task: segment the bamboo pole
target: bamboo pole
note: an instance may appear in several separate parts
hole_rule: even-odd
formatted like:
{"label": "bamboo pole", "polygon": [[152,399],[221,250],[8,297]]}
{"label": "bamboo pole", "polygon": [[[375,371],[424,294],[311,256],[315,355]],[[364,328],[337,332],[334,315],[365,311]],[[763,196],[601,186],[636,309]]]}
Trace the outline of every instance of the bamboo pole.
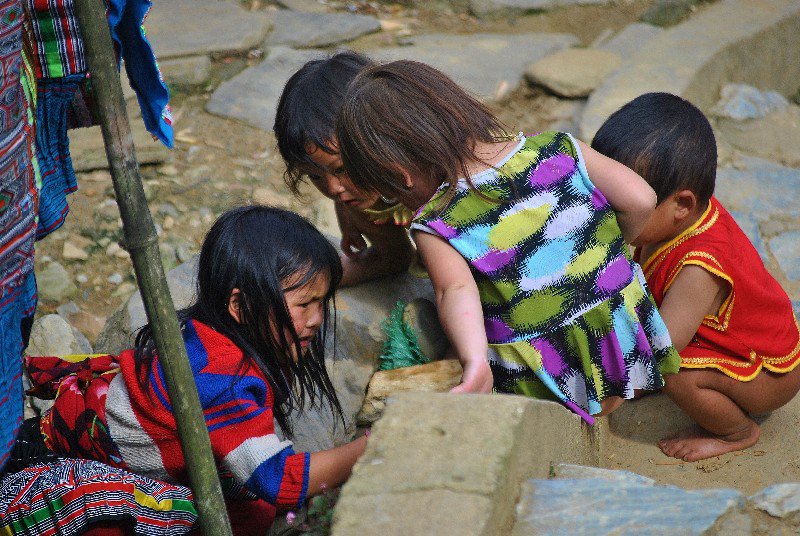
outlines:
{"label": "bamboo pole", "polygon": [[201,529],[205,535],[226,536],[232,535],[204,416],[161,261],[156,232],[143,189],[123,95],[116,66],[116,60],[105,12],[105,3],[100,0],[76,0],[76,10],[95,93],[105,147],[123,225],[125,246],[130,254],[164,374],[190,481],[194,492]]}

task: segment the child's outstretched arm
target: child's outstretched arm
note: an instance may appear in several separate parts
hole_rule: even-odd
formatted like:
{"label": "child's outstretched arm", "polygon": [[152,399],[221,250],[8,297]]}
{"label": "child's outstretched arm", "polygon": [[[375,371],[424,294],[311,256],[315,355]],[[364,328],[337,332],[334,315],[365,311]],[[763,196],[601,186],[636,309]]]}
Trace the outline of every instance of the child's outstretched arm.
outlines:
{"label": "child's outstretched arm", "polygon": [[350,286],[379,277],[407,270],[416,255],[415,249],[404,227],[389,222],[385,224],[375,224],[361,212],[336,201],[336,212],[342,234],[341,248],[344,254],[341,258],[344,272],[340,286]]}
{"label": "child's outstretched arm", "polygon": [[583,155],[590,180],[603,194],[616,213],[622,235],[626,242],[630,243],[639,236],[656,205],[656,194],[643,178],[626,166],[601,154],[582,142],[577,141]]}
{"label": "child's outstretched arm", "polygon": [[416,230],[414,237],[435,289],[438,313],[443,327],[463,367],[462,382],[450,392],[463,392],[490,393],[493,386],[493,379],[487,356],[488,348],[478,290],[468,265],[462,256],[442,238]]}
{"label": "child's outstretched arm", "polygon": [[365,435],[353,441],[338,447],[323,451],[311,453],[309,465],[309,475],[307,495],[314,496],[325,490],[341,485],[348,478],[355,463],[364,451],[366,447],[367,439]]}

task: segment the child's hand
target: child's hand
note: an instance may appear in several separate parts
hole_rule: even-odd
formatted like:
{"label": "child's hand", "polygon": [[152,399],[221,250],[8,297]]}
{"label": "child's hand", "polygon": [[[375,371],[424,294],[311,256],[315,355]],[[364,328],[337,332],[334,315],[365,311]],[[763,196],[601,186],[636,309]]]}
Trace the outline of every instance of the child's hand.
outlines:
{"label": "child's hand", "polygon": [[460,384],[450,390],[451,393],[491,393],[493,386],[493,376],[489,365],[485,358],[481,359],[475,359],[467,361],[462,360],[463,369],[462,380]]}
{"label": "child's hand", "polygon": [[368,247],[366,241],[353,218],[351,210],[341,203],[337,201],[335,204],[335,210],[342,237],[340,244],[342,250],[345,255],[350,258],[355,258]]}
{"label": "child's hand", "polygon": [[342,231],[343,235],[340,244],[342,251],[347,257],[354,258],[356,257],[367,248],[367,244],[360,232],[356,231],[352,233],[346,233],[343,229]]}

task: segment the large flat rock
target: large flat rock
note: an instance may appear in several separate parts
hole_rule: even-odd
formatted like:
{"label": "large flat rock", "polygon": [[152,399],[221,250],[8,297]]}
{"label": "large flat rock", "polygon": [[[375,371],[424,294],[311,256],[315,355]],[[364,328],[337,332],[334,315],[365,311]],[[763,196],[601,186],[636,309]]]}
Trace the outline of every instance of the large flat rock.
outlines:
{"label": "large flat rock", "polygon": [[496,535],[507,534],[513,520],[515,502],[520,482],[529,478],[545,478],[553,462],[596,463],[597,454],[591,429],[577,416],[558,403],[508,395],[459,395],[432,393],[403,393],[390,400],[383,417],[375,425],[367,447],[344,488],[336,508],[333,531],[334,536],[373,534],[423,534]]}
{"label": "large flat rock", "polygon": [[163,59],[180,56],[192,56],[217,52],[244,51],[260,46],[270,27],[270,22],[264,12],[250,12],[243,9],[238,2],[231,0],[170,0],[166,2],[156,2],[148,15],[145,25],[148,37],[158,58]]}
{"label": "large flat rock", "polygon": [[[512,536],[571,534],[594,536],[650,534],[666,536],[676,534],[688,535],[723,534],[727,536],[750,534],[750,531],[720,532],[712,530],[732,516],[737,521],[744,521],[744,496],[738,491],[730,489],[718,489],[687,491],[673,486],[655,486],[651,484],[601,478],[562,480],[531,480],[522,485],[520,504],[517,508],[518,518]],[[745,529],[743,522],[739,528]]]}
{"label": "large flat rock", "polygon": [[[74,169],[78,171],[88,171],[98,169],[105,169],[109,167],[100,125],[95,127],[73,129],[68,132],[69,146]],[[147,164],[156,164],[166,161],[169,157],[169,150],[159,140],[154,140],[152,136],[146,129],[140,117],[130,117],[130,124],[137,160],[140,165]]]}
{"label": "large flat rock", "polygon": [[800,193],[800,169],[787,167],[761,158],[746,156],[742,156],[737,159],[736,166],[729,166],[718,169],[715,193],[728,210],[750,214],[760,221],[766,221],[772,218],[800,219],[800,204],[797,200]]}
{"label": "large flat rock", "polygon": [[480,34],[464,35],[432,34],[415,37],[409,46],[381,48],[369,51],[370,56],[378,60],[408,59],[426,63],[444,72],[457,83],[480,99],[491,100],[505,97],[520,84],[527,65],[555,52],[578,44],[578,38],[570,34],[523,33],[519,34]]}
{"label": "large flat rock", "polygon": [[380,30],[380,22],[372,16],[343,13],[311,13],[286,10],[280,10],[269,13],[273,28],[265,41],[266,46],[282,45],[297,48],[307,48],[322,47],[352,40],[360,36]]}
{"label": "large flat rock", "polygon": [[682,23],[665,31],[645,44],[629,62],[606,80],[591,96],[581,122],[580,138],[590,140],[607,117],[623,105],[641,94],[654,91],[665,91],[688,99],[703,110],[708,110],[718,101],[720,88],[731,80],[731,73],[735,73],[735,81],[775,90],[788,96],[797,91],[797,81],[800,77],[800,65],[792,51],[800,48],[800,33],[796,30],[800,22],[800,3],[794,0],[720,0]]}
{"label": "large flat rock", "polygon": [[272,131],[277,104],[286,82],[294,73],[308,61],[325,57],[325,52],[309,50],[299,51],[284,47],[275,47],[270,49],[267,58],[259,64],[245,70],[230,80],[223,82],[213,94],[207,105],[207,110],[212,113],[226,117],[240,120],[248,124],[266,131]]}
{"label": "large flat rock", "polygon": [[644,23],[633,23],[624,28],[610,38],[597,45],[597,48],[618,54],[624,61],[628,61],[632,57],[638,53],[644,45],[661,34],[664,31],[659,27]]}
{"label": "large flat rock", "polygon": [[511,17],[535,11],[550,9],[573,5],[609,4],[611,0],[470,0],[469,6],[472,13],[479,17],[488,17],[492,18],[503,17]]}

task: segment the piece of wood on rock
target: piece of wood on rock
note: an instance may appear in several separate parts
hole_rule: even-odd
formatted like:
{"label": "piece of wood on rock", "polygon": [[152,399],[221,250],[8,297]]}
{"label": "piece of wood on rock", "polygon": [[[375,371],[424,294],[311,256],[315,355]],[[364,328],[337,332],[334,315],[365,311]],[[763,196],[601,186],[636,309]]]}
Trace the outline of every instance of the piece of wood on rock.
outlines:
{"label": "piece of wood on rock", "polygon": [[360,426],[369,426],[382,415],[387,397],[402,392],[416,391],[421,392],[446,392],[460,383],[463,370],[459,361],[452,359],[446,359],[421,365],[377,372],[373,375],[369,383],[363,405],[357,417],[357,421]]}

